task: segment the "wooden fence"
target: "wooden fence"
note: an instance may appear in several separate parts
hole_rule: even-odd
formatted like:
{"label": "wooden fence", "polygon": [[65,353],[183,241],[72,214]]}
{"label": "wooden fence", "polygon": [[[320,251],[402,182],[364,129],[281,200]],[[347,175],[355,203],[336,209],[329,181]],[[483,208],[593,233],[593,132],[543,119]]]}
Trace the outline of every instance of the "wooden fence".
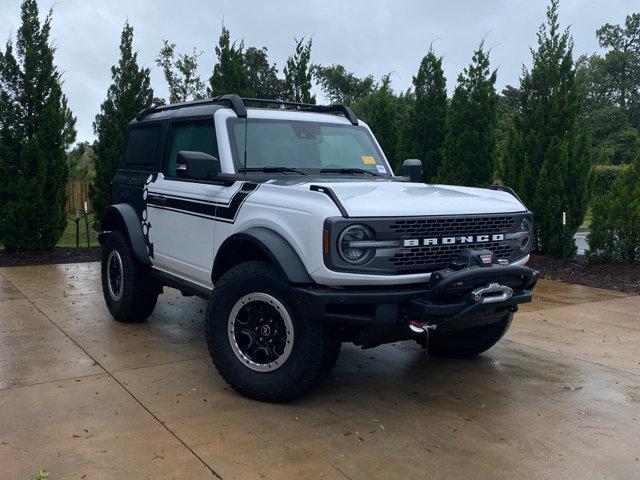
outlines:
{"label": "wooden fence", "polygon": [[73,213],[77,210],[84,211],[84,203],[86,200],[88,210],[89,212],[93,211],[89,197],[89,188],[90,182],[86,181],[72,180],[67,183],[67,204],[66,208],[68,213]]}

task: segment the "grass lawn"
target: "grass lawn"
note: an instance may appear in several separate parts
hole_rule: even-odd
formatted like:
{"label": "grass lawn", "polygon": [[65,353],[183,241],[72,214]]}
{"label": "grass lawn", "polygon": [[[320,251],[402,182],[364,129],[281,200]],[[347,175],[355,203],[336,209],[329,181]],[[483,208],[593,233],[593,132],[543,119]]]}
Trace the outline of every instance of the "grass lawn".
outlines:
{"label": "grass lawn", "polygon": [[[56,245],[58,247],[76,247],[76,224],[74,215],[68,214],[68,221],[63,234]],[[94,213],[88,215],[89,235],[89,246],[94,247],[99,246],[97,238],[97,232],[92,227],[92,222],[94,217]],[[81,216],[79,224],[79,247],[87,247],[87,232],[83,216],[82,218]],[[0,250],[4,250],[2,244],[0,244]]]}
{"label": "grass lawn", "polygon": [[[65,230],[57,245],[59,247],[76,247],[76,227],[75,216],[70,214]],[[85,219],[81,216],[79,226],[79,247],[87,247]],[[92,227],[94,215],[90,214],[88,217],[89,232],[90,246],[98,246],[97,233]]]}

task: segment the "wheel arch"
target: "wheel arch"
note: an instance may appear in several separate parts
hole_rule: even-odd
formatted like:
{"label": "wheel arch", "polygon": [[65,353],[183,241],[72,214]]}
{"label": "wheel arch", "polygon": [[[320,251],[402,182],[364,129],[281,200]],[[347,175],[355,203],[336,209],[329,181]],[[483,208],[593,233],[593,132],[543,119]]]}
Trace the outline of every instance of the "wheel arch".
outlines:
{"label": "wheel arch", "polygon": [[299,256],[287,240],[275,231],[264,227],[252,227],[244,231],[232,235],[224,241],[216,253],[211,278],[213,285],[228,270],[234,266],[249,260],[264,260],[268,261],[283,275],[292,283],[303,284],[314,283]]}
{"label": "wheel arch", "polygon": [[122,231],[125,235],[132,250],[137,259],[141,262],[150,265],[151,262],[142,230],[142,225],[140,219],[132,206],[124,203],[121,203],[108,206],[101,220],[101,231],[98,237],[101,246],[109,232],[116,230]]}

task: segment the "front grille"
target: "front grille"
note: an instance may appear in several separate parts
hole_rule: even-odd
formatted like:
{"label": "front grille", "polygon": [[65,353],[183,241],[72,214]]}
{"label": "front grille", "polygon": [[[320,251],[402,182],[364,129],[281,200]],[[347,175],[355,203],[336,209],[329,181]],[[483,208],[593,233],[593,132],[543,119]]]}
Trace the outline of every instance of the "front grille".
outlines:
{"label": "front grille", "polygon": [[515,218],[512,216],[473,216],[467,217],[427,218],[397,220],[389,228],[403,238],[433,237],[444,236],[469,235],[477,235],[491,233],[503,233],[510,230],[515,225]]}
{"label": "front grille", "polygon": [[[465,216],[426,218],[404,219],[395,220],[389,227],[395,238],[406,239],[415,239],[487,235],[512,232],[516,230],[517,216],[512,215]],[[467,248],[479,248],[491,250],[498,258],[511,260],[515,253],[513,244],[508,241],[490,241],[473,243],[419,246],[402,248],[388,257],[389,264],[397,271],[426,271],[445,267],[459,255],[461,251]]]}
{"label": "front grille", "polygon": [[498,242],[450,245],[424,246],[407,248],[389,258],[390,263],[397,268],[401,269],[434,265],[447,264],[455,259],[463,249],[470,248],[484,248],[490,250],[500,259],[509,259],[513,253],[513,249],[511,246],[502,244]]}

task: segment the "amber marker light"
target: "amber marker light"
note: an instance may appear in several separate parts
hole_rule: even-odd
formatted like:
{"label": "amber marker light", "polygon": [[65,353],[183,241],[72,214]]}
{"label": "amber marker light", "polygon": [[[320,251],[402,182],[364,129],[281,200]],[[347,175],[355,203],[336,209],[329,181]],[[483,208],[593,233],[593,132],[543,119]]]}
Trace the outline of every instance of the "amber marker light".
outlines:
{"label": "amber marker light", "polygon": [[324,230],[323,231],[323,249],[324,255],[328,255],[329,253],[329,233],[326,229]]}

